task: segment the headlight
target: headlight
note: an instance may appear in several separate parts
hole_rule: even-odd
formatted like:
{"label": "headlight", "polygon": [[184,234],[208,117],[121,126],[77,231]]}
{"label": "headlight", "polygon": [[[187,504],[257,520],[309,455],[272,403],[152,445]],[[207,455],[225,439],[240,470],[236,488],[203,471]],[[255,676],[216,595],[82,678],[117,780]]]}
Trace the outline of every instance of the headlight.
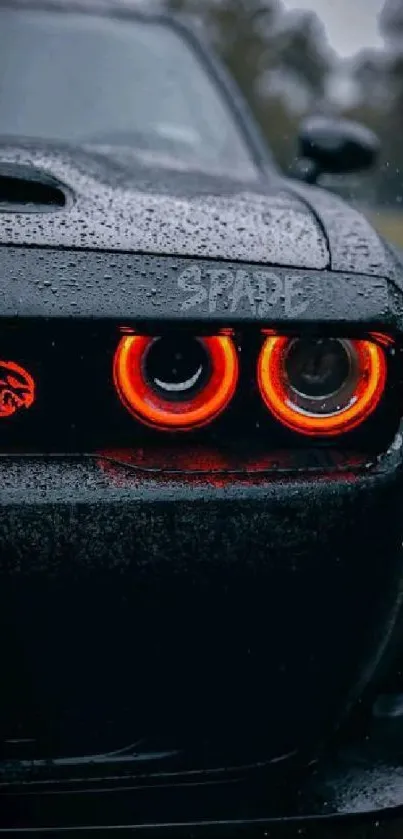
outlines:
{"label": "headlight", "polygon": [[378,345],[369,341],[357,341],[329,338],[290,338],[282,336],[270,336],[264,343],[258,362],[258,383],[263,400],[270,411],[284,426],[303,435],[321,437],[334,436],[352,431],[368,419],[378,406],[385,389],[387,373],[387,367],[384,352]]}
{"label": "headlight", "polygon": [[150,337],[131,335],[122,338],[115,355],[114,364],[114,383],[120,399],[133,416],[145,424],[158,429],[174,431],[187,431],[199,428],[211,422],[221,414],[231,401],[236,389],[238,378],[238,359],[234,343],[229,336],[198,338],[187,336]]}

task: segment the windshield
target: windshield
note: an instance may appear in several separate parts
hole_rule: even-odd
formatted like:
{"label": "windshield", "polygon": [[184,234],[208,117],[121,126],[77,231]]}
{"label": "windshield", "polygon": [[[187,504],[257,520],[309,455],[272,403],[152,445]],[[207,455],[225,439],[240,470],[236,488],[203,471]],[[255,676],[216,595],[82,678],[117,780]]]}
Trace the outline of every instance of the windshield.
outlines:
{"label": "windshield", "polygon": [[0,11],[0,135],[61,141],[79,144],[114,144],[174,155],[188,161],[229,170],[254,169],[252,157],[227,103],[202,63],[184,40],[167,24],[58,11],[20,10],[4,7]]}

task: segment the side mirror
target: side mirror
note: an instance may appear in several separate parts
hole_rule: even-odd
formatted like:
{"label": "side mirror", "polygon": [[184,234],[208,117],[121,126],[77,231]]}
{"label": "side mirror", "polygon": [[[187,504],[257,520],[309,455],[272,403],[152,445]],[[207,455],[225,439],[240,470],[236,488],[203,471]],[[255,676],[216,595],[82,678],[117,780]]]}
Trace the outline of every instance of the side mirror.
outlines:
{"label": "side mirror", "polygon": [[360,124],[347,120],[319,116],[309,118],[302,123],[299,133],[299,157],[296,174],[300,178],[310,183],[315,183],[322,174],[347,174],[367,170],[375,166],[380,150],[380,143],[378,138],[371,130]]}

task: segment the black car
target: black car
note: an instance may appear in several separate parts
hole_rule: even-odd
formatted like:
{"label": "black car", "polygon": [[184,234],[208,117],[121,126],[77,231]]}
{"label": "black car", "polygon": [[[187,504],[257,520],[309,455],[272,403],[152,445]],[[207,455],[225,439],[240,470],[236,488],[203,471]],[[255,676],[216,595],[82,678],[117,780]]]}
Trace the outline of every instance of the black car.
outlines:
{"label": "black car", "polygon": [[[364,770],[354,769],[372,810],[403,804],[403,781],[399,761],[399,653],[403,531],[402,412],[403,263],[358,211],[314,184],[322,173],[349,172],[373,165],[377,140],[362,127],[317,117],[301,128],[301,156],[293,179],[280,175],[245,105],[220,65],[182,23],[117,2],[6,2],[0,1],[0,620],[2,648],[0,707],[0,832],[46,829],[50,834],[93,828],[169,833],[266,831],[271,821],[354,813],[352,767],[392,764],[381,789],[395,778],[398,792],[380,800],[365,787]],[[348,778],[350,795],[339,808],[324,791],[336,775]],[[343,742],[350,756],[342,772],[330,758]]]}

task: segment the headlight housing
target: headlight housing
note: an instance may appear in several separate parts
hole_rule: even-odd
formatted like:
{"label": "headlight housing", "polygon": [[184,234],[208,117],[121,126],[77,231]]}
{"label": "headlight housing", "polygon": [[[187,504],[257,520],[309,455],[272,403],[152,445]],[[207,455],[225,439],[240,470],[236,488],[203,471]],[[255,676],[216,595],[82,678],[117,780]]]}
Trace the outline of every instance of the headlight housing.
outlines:
{"label": "headlight housing", "polygon": [[128,335],[122,338],[116,352],[114,362],[114,383],[120,399],[133,416],[144,424],[157,429],[169,431],[191,431],[209,424],[226,409],[235,393],[238,381],[238,357],[232,338],[226,335],[198,338],[192,336],[178,335],[163,337]]}
{"label": "headlight housing", "polygon": [[314,437],[332,437],[353,431],[369,418],[377,408],[385,390],[387,375],[387,365],[384,351],[377,343],[367,340],[349,340],[336,338],[292,337],[272,335],[265,340],[259,356],[257,374],[260,393],[267,408],[282,425],[299,434]]}

